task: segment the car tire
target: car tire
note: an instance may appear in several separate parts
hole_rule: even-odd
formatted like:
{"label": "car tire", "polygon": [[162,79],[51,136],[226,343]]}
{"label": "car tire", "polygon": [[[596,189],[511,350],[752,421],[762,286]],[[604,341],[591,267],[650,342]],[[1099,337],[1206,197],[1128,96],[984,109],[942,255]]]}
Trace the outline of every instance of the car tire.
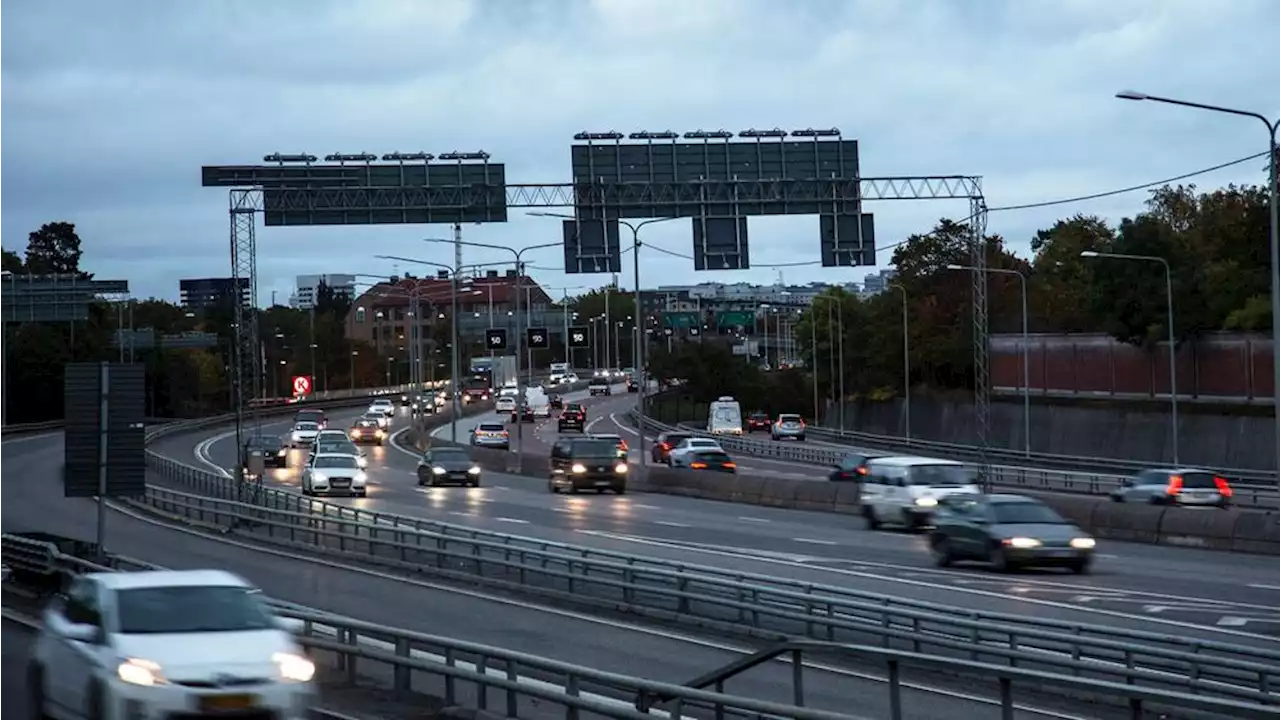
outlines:
{"label": "car tire", "polygon": [[94,680],[86,692],[87,704],[87,709],[86,720],[103,720],[107,717],[105,691],[101,683]]}
{"label": "car tire", "polygon": [[613,488],[614,493],[618,495],[626,495],[626,490],[625,486],[618,486]]}
{"label": "car tire", "polygon": [[862,505],[862,514],[866,523],[867,529],[874,531],[879,530],[882,524],[876,514],[875,509],[870,505]]}
{"label": "car tire", "polygon": [[1012,567],[1005,552],[998,548],[991,551],[989,560],[991,567],[994,571],[1003,573],[1011,571]]}
{"label": "car tire", "polygon": [[470,487],[476,488],[480,487],[481,483],[480,480],[476,480],[468,483]]}
{"label": "car tire", "polygon": [[1091,571],[1091,561],[1087,560],[1079,561],[1073,563],[1068,566],[1073,573],[1080,575],[1089,574]]}
{"label": "car tire", "polygon": [[935,563],[938,567],[943,568],[950,567],[953,563],[954,558],[950,548],[949,542],[945,536],[936,536],[930,540],[930,549]]}
{"label": "car tire", "polygon": [[37,663],[33,662],[28,665],[27,680],[27,689],[31,712],[31,717],[35,720],[45,720],[51,717],[46,711],[46,694],[44,684],[44,671]]}
{"label": "car tire", "polygon": [[367,497],[367,491],[361,491],[357,493],[353,493],[353,496],[359,498],[363,498]]}
{"label": "car tire", "polygon": [[797,441],[802,442],[806,441],[805,440],[805,435],[801,434],[801,435],[796,436]]}

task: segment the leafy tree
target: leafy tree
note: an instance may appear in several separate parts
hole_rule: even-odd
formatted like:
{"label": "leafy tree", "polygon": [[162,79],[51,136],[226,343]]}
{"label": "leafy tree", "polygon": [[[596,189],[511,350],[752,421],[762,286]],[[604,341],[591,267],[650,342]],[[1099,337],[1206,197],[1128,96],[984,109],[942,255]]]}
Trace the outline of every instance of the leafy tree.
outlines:
{"label": "leafy tree", "polygon": [[21,257],[17,254],[6,249],[2,251],[3,257],[2,269],[4,272],[19,273],[26,273],[26,267]]}
{"label": "leafy tree", "polygon": [[60,221],[44,224],[37,230],[29,234],[28,245],[26,252],[26,269],[33,274],[79,274],[86,279],[92,278],[90,274],[81,272],[79,264],[82,253],[81,242],[73,223]]}
{"label": "leafy tree", "polygon": [[1115,244],[1115,233],[1103,220],[1095,216],[1077,215],[1069,219],[1056,222],[1051,228],[1038,231],[1030,243],[1033,254],[1033,276],[1028,289],[1033,310],[1033,328],[1061,332],[1091,332],[1099,329],[1090,310],[1095,293],[1093,274],[1098,262],[1080,257],[1082,251],[1107,251]]}

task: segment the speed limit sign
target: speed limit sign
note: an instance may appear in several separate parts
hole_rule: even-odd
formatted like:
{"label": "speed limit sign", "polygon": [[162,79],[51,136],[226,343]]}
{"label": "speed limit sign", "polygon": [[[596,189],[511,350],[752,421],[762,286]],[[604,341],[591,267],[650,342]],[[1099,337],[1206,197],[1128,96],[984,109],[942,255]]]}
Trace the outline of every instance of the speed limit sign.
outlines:
{"label": "speed limit sign", "polygon": [[308,376],[294,376],[292,379],[292,386],[294,397],[302,396],[310,394],[312,386],[311,378]]}
{"label": "speed limit sign", "polygon": [[549,336],[547,328],[529,328],[527,331],[527,342],[530,349],[544,349],[550,347]]}
{"label": "speed limit sign", "polygon": [[589,346],[588,335],[588,328],[581,326],[574,326],[569,328],[569,347],[574,348],[584,348]]}
{"label": "speed limit sign", "polygon": [[507,347],[507,333],[505,328],[489,328],[486,332],[486,345],[489,350],[505,350]]}

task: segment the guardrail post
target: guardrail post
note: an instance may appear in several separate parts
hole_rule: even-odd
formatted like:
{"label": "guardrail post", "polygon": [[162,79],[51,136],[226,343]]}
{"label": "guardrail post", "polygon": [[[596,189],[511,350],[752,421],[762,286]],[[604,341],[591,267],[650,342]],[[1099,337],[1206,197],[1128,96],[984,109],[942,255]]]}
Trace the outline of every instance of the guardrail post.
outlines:
{"label": "guardrail post", "polygon": [[357,669],[358,635],[356,631],[351,629],[347,629],[344,634],[344,642],[352,648],[348,653],[348,657],[345,668],[348,684],[355,685],[357,677]]}
{"label": "guardrail post", "polygon": [[1001,716],[1002,720],[1014,720],[1014,704],[1011,679],[1002,675],[999,679],[1001,710]]}
{"label": "guardrail post", "polygon": [[[411,689],[411,669],[405,665],[399,664],[394,665],[393,680],[393,690],[397,692],[409,692]],[[411,657],[410,646],[409,641],[404,638],[397,638],[395,644],[395,653],[397,657],[408,659]]]}
{"label": "guardrail post", "polygon": [[[575,700],[579,697],[580,693],[579,684],[577,676],[572,674],[567,674],[564,686],[566,695]],[[566,706],[566,720],[579,720],[580,714],[579,709],[574,706]]]}
{"label": "guardrail post", "polygon": [[799,649],[793,649],[792,654],[793,704],[797,707],[804,707],[804,701],[803,652]]}
{"label": "guardrail post", "polygon": [[475,667],[477,673],[481,678],[477,683],[477,706],[479,710],[484,711],[488,710],[488,685],[486,681],[489,663],[489,657],[486,655],[480,655],[477,659]]}
{"label": "guardrail post", "polygon": [[[506,713],[508,718],[516,718],[518,709],[518,697],[517,693],[514,689],[508,688],[506,692]],[[508,659],[506,663],[506,676],[508,681],[513,685],[518,684],[519,676],[515,659]]]}
{"label": "guardrail post", "polygon": [[[445,699],[446,705],[454,705],[456,702],[456,690],[455,677],[451,674],[445,674]],[[453,648],[445,647],[444,652],[445,666],[450,669],[456,669],[457,665],[455,652]]]}
{"label": "guardrail post", "polygon": [[899,661],[892,659],[887,662],[888,668],[889,701],[890,709],[890,720],[902,720],[901,683]]}

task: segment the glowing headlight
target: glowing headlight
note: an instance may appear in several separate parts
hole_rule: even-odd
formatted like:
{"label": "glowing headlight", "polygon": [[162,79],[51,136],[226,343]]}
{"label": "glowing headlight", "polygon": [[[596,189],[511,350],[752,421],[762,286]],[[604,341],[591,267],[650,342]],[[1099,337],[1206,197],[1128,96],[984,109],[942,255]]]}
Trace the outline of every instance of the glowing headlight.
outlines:
{"label": "glowing headlight", "polygon": [[1011,547],[1019,549],[1029,549],[1041,546],[1041,541],[1033,538],[1021,537],[1015,537],[1004,541]]}
{"label": "glowing headlight", "polygon": [[143,659],[129,658],[120,663],[117,668],[117,675],[120,680],[130,684],[144,686],[152,686],[166,683],[161,671],[160,665],[152,661]]}
{"label": "glowing headlight", "polygon": [[615,467],[615,472],[620,474],[628,472],[628,465],[625,463],[618,463]]}
{"label": "glowing headlight", "polygon": [[581,474],[586,473],[586,467],[581,464],[574,464],[571,469],[573,473],[577,474]]}
{"label": "glowing headlight", "polygon": [[281,679],[290,682],[310,682],[315,674],[315,665],[305,657],[290,653],[275,653],[271,659],[275,662]]}
{"label": "glowing headlight", "polygon": [[292,440],[296,441],[300,441],[302,438],[302,434],[299,432],[293,432],[291,436]]}
{"label": "glowing headlight", "polygon": [[358,471],[354,476],[352,481],[356,484],[365,484],[367,481],[367,474],[362,471]]}
{"label": "glowing headlight", "polygon": [[313,482],[327,483],[328,479],[327,475],[322,473],[313,473],[312,478]]}
{"label": "glowing headlight", "polygon": [[481,472],[481,468],[478,466],[472,466],[468,471],[469,474],[475,475],[479,475]]}
{"label": "glowing headlight", "polygon": [[1073,548],[1080,549],[1093,549],[1096,545],[1095,539],[1088,537],[1079,537],[1071,539],[1070,544]]}
{"label": "glowing headlight", "polygon": [[283,448],[278,451],[278,456],[282,456],[281,457],[285,456],[289,453],[288,452],[287,448]]}
{"label": "glowing headlight", "polygon": [[362,469],[367,467],[368,462],[366,457],[361,456],[357,458],[357,466]]}
{"label": "glowing headlight", "polygon": [[376,431],[375,436],[379,438],[383,438],[385,436],[385,432],[380,429]]}
{"label": "glowing headlight", "polygon": [[914,502],[916,506],[923,507],[935,507],[939,504],[936,498],[928,496],[924,496],[922,497],[916,498]]}
{"label": "glowing headlight", "polygon": [[438,475],[443,475],[447,472],[445,468],[438,466],[434,466],[432,469],[433,474]]}

